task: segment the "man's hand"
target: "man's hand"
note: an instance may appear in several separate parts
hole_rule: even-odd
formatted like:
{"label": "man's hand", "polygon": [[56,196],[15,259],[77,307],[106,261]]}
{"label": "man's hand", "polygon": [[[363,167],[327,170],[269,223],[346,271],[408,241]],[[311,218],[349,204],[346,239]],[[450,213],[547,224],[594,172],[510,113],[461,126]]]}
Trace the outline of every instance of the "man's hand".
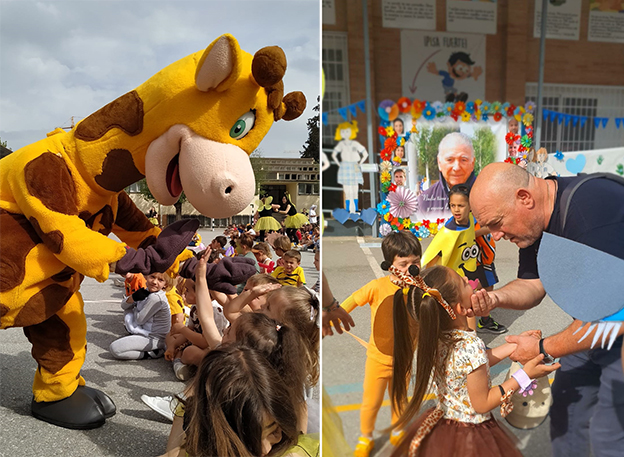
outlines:
{"label": "man's hand", "polygon": [[506,337],[505,340],[509,343],[517,344],[517,348],[509,357],[514,361],[520,362],[523,365],[536,357],[540,354],[539,345],[540,338],[538,338],[533,335],[522,334],[520,335],[511,335]]}
{"label": "man's hand", "polygon": [[329,312],[323,311],[322,315],[323,337],[333,335],[332,324],[337,333],[342,334],[343,330],[342,326],[344,326],[344,330],[349,331],[351,327],[355,327],[355,323],[349,313],[343,307],[339,307]]}
{"label": "man's hand", "polygon": [[474,292],[471,298],[472,309],[468,310],[467,317],[484,316],[488,316],[492,310],[498,306],[498,298],[494,293],[486,291],[485,289],[481,289]]}

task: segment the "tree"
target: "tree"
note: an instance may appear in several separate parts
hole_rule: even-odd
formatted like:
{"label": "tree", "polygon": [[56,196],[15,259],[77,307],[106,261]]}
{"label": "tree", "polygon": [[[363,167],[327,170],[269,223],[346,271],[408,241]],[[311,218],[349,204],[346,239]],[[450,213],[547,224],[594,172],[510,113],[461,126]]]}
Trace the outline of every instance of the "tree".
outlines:
{"label": "tree", "polygon": [[8,147],[7,141],[0,138],[0,146],[1,146],[12,151],[12,149]]}
{"label": "tree", "polygon": [[477,174],[487,165],[495,161],[494,160],[496,155],[496,142],[495,135],[489,127],[483,127],[476,130],[473,140],[473,145],[475,156],[474,172]]}
{"label": "tree", "polygon": [[[147,200],[155,203],[159,203],[158,202],[149,189],[145,178],[138,182],[140,192]],[[187,199],[183,191],[178,200],[174,205],[176,212],[176,221],[181,220],[182,218],[182,204],[187,201]]]}
{"label": "tree", "polygon": [[256,186],[255,190],[255,194],[259,194],[263,183],[267,181],[267,172],[265,169],[263,161],[264,161],[263,154],[262,150],[256,148],[250,156],[250,160],[255,178]]}
{"label": "tree", "polygon": [[320,140],[319,142],[320,134],[320,96],[317,99],[317,104],[313,109],[316,113],[315,115],[308,119],[307,123],[308,133],[308,139],[304,145],[304,149],[300,153],[300,158],[312,158],[317,163],[319,163]]}

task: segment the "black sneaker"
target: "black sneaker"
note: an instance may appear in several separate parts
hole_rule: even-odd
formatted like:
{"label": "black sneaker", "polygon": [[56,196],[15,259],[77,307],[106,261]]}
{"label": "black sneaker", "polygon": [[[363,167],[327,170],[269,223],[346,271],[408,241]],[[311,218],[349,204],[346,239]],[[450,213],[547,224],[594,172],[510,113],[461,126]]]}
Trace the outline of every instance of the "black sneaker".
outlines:
{"label": "black sneaker", "polygon": [[508,330],[505,326],[496,322],[490,315],[486,317],[482,317],[478,320],[477,325],[477,329],[480,331],[498,334],[506,333]]}

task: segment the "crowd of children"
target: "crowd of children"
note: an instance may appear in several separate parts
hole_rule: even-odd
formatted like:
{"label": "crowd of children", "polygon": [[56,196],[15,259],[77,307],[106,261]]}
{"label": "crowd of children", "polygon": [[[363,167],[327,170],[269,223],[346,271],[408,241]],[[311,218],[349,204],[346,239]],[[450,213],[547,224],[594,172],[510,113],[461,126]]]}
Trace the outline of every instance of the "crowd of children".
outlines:
{"label": "crowd of children", "polygon": [[[141,396],[144,402],[173,421],[166,455],[276,455],[318,454],[318,436],[309,434],[319,432],[319,399],[312,396],[312,390],[319,380],[320,369],[319,348],[320,344],[318,283],[312,288],[307,287],[300,254],[287,236],[272,237],[273,243],[265,241],[255,243],[252,235],[243,233],[231,238],[234,253],[227,253],[227,235],[215,237],[205,248],[198,234],[191,247],[196,265],[192,277],[173,276],[169,273],[129,274],[125,277],[123,302],[124,324],[129,334],[111,342],[109,350],[116,359],[164,358],[171,361],[176,378],[190,382],[180,395],[163,397]],[[211,274],[221,261],[231,269],[227,256],[254,267],[236,287],[239,293],[211,289]],[[319,268],[318,249],[313,263]],[[205,250],[192,249],[201,245]]]}

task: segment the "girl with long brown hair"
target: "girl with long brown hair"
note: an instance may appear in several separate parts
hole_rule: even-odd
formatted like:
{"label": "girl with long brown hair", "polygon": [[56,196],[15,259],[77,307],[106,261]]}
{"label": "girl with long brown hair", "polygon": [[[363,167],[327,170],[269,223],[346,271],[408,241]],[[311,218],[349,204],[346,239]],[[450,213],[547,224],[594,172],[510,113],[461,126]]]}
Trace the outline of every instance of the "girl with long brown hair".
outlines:
{"label": "girl with long brown hair", "polygon": [[[547,365],[541,363],[543,356],[536,357],[501,385],[492,387],[488,368],[509,356],[517,345],[507,343],[495,348],[486,350],[485,344],[467,324],[467,313],[471,306],[472,287],[467,280],[448,267],[434,266],[423,271],[422,278],[412,266],[409,274],[392,271],[398,278],[399,289],[394,295],[394,357],[392,391],[392,404],[402,413],[394,427],[402,428],[407,425],[419,410],[434,380],[437,391],[437,406],[423,413],[408,430],[402,442],[392,455],[414,457],[418,456],[437,457],[456,455],[464,457],[497,457],[522,456],[508,433],[493,418],[490,411],[501,405],[503,416],[511,409],[510,399],[515,390],[529,391],[534,378],[545,376],[559,368],[559,364]],[[417,347],[414,389],[411,400],[407,403],[407,381],[411,377],[414,354]],[[409,326],[410,322],[418,324],[417,337],[413,338]],[[535,336],[539,331],[524,332]]]}

